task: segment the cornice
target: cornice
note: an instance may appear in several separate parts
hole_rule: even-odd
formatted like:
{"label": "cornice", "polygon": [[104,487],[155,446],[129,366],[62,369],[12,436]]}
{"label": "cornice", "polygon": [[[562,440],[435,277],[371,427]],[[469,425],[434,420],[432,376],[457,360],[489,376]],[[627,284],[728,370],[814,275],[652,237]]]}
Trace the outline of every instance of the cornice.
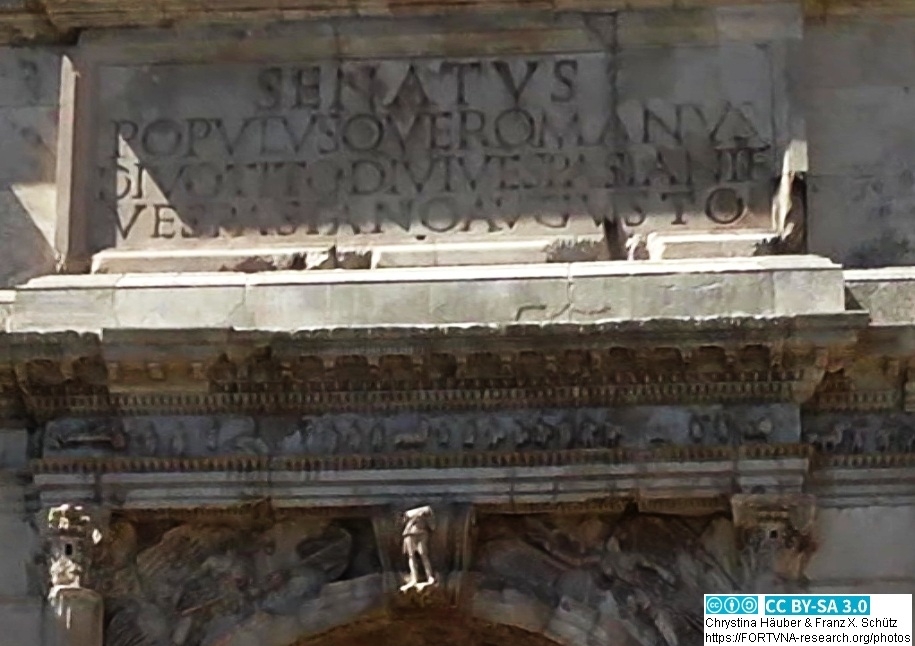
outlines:
{"label": "cornice", "polygon": [[[66,40],[70,32],[80,29],[130,27],[158,27],[164,24],[231,24],[241,22],[291,20],[321,20],[352,17],[425,16],[506,12],[611,12],[623,10],[676,10],[684,11],[750,5],[779,4],[782,0],[706,0],[687,4],[680,0],[481,0],[471,0],[460,4],[439,2],[435,0],[369,0],[309,2],[294,0],[283,2],[282,7],[259,0],[237,3],[212,2],[204,6],[189,2],[177,2],[153,7],[141,3],[110,0],[42,0],[33,3],[20,0],[7,3],[0,15],[0,35],[8,42]],[[906,0],[799,0],[808,21],[907,15],[915,13],[911,3]]]}
{"label": "cornice", "polygon": [[617,405],[759,401],[805,401],[812,395],[825,369],[847,358],[867,315],[852,313],[819,317],[739,318],[633,321],[616,323],[441,327],[318,329],[285,334],[223,330],[117,330],[98,334],[0,334],[0,414],[44,420],[63,415],[201,413],[310,413],[330,411],[459,410],[503,407]]}
{"label": "cornice", "polygon": [[[189,2],[176,2],[154,5],[121,0],[14,0],[6,3],[0,14],[0,36],[4,42],[67,42],[77,30],[149,27],[153,28],[178,24],[185,26],[246,24],[298,20],[318,20],[384,17],[423,17],[491,14],[496,13],[547,14],[561,12],[584,13],[609,13],[625,10],[655,10],[674,9],[689,13],[725,6],[768,4],[771,0],[703,0],[700,6],[684,8],[682,0],[471,0],[460,3],[446,3],[435,0],[325,0],[318,2],[299,0],[288,0],[280,5],[262,0],[229,3],[221,0],[204,4]],[[813,14],[819,16],[822,12],[819,6],[813,6]]]}
{"label": "cornice", "polygon": [[290,344],[298,348],[310,346],[331,349],[356,343],[401,345],[405,342],[497,342],[552,339],[581,342],[583,338],[604,343],[608,337],[620,337],[634,343],[658,342],[658,335],[669,341],[691,341],[700,345],[714,338],[720,341],[764,342],[787,338],[808,341],[823,338],[841,338],[867,328],[870,316],[863,310],[836,313],[775,316],[737,316],[733,315],[602,321],[590,323],[512,323],[453,325],[445,324],[382,326],[312,327],[293,331],[255,330],[237,330],[230,328],[161,328],[155,329],[107,328],[97,332],[39,330],[0,332],[0,352],[15,358],[26,358],[98,347],[129,348],[133,346],[202,344],[208,346],[264,344],[275,345]]}

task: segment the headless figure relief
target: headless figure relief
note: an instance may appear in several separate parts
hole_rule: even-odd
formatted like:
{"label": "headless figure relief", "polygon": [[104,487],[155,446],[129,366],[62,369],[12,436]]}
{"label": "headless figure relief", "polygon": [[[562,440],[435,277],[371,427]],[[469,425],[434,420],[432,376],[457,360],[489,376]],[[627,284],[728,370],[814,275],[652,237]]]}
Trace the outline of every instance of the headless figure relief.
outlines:
{"label": "headless figure relief", "polygon": [[[428,506],[423,506],[405,512],[405,523],[403,531],[403,550],[408,560],[410,574],[408,580],[400,589],[403,593],[412,588],[420,590],[435,583],[429,556],[429,537],[434,528],[434,518],[432,509]],[[421,559],[426,581],[420,583],[418,574]]]}

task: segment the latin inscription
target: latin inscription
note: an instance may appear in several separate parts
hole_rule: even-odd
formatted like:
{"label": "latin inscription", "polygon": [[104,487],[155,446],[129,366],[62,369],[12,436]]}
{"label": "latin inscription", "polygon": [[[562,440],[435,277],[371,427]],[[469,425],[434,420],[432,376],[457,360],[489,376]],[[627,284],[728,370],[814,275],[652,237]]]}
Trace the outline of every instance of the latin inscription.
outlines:
{"label": "latin inscription", "polygon": [[763,106],[711,98],[700,103],[616,96],[610,55],[599,54],[468,60],[419,59],[289,65],[106,67],[103,88],[122,88],[123,94],[104,92],[95,141],[92,212],[109,223],[115,245],[177,244],[184,240],[262,236],[301,239],[331,237],[440,239],[457,235],[533,235],[598,232],[605,221],[619,220],[629,228],[715,228],[732,225],[759,226],[767,217],[774,155]]}

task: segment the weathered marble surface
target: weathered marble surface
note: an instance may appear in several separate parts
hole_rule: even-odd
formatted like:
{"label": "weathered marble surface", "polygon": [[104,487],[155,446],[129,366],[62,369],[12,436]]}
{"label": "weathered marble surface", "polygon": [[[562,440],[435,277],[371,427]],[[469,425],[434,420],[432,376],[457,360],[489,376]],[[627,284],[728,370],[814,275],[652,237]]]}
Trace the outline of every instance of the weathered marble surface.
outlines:
{"label": "weathered marble surface", "polygon": [[[708,517],[691,519],[648,515],[618,515],[510,517],[481,524],[474,569],[481,575],[474,603],[475,615],[496,622],[511,623],[548,636],[561,643],[581,644],[592,643],[655,644],[673,646],[702,643],[702,605],[696,601],[710,590],[728,592],[757,590],[763,570],[770,573],[772,561],[759,568],[759,559],[769,548],[762,544],[744,544],[729,519]],[[772,579],[762,585],[771,591],[781,584]],[[778,553],[785,546],[770,546]]]}
{"label": "weathered marble surface", "polygon": [[464,267],[397,268],[367,271],[153,274],[50,276],[34,279],[19,292],[7,326],[14,332],[99,331],[106,329],[217,329],[295,331],[311,328],[369,326],[491,325],[572,323],[683,318],[834,316],[846,313],[842,267],[816,256],[772,256],[753,258],[644,262],[590,262]]}
{"label": "weathered marble surface", "polygon": [[854,20],[806,25],[797,77],[803,82],[809,138],[810,164],[809,188],[810,224],[809,248],[853,267],[865,268],[911,264],[915,258],[915,230],[912,225],[915,158],[912,153],[915,138],[910,119],[915,103],[911,90],[915,80],[915,71],[903,62],[913,56],[914,20],[862,16]]}
{"label": "weathered marble surface", "polygon": [[521,451],[663,446],[667,444],[717,446],[749,442],[796,443],[800,434],[798,407],[789,403],[755,406],[634,407],[611,409],[555,409],[508,411],[500,413],[408,413],[389,415],[331,414],[307,417],[177,416],[110,418],[64,418],[47,423],[41,440],[45,457],[122,455],[145,456],[202,456],[222,454],[277,455],[303,455],[363,454],[408,451],[435,452],[470,451]]}
{"label": "weathered marble surface", "polygon": [[28,49],[0,48],[0,191],[0,288],[22,283],[38,275],[54,273],[55,257],[52,247],[54,241],[56,214],[56,199],[55,172],[58,120],[58,101],[60,70],[60,55],[52,49]]}
{"label": "weathered marble surface", "polygon": [[915,413],[862,413],[846,412],[829,414],[805,415],[802,421],[803,439],[825,453],[908,453],[915,452]]}
{"label": "weathered marble surface", "polygon": [[[105,646],[165,645],[198,646],[241,643],[288,644],[301,633],[312,632],[335,611],[324,606],[346,587],[342,605],[364,597],[377,597],[379,565],[370,525],[297,518],[258,525],[249,518],[240,518],[237,524],[184,523],[161,532],[151,541],[138,534],[138,526],[125,519],[116,520],[103,546],[95,579],[106,603]],[[349,612],[362,609],[347,607],[341,609]]]}
{"label": "weathered marble surface", "polygon": [[[340,23],[333,28],[314,24],[287,25],[244,36],[212,29],[213,46],[240,51],[230,64],[161,32],[88,41],[80,52],[75,73],[94,78],[81,99],[94,116],[73,128],[74,152],[74,218],[88,213],[86,251],[144,249],[252,248],[252,258],[213,269],[263,265],[254,248],[261,245],[299,246],[278,268],[465,264],[455,242],[480,243],[468,257],[480,262],[502,261],[522,262],[633,256],[630,236],[660,230],[779,230],[772,217],[773,182],[784,173],[783,156],[801,121],[784,81],[786,43],[799,36],[800,9],[786,5],[723,15],[705,9],[667,17],[689,28],[678,43],[652,14],[561,14],[549,20],[494,15],[466,24],[413,21]],[[753,34],[745,28],[753,16],[786,27]],[[541,248],[511,246],[526,240],[547,240]],[[150,270],[137,258],[135,270]]]}
{"label": "weathered marble surface", "polygon": [[799,583],[810,548],[789,525],[742,525],[720,516],[680,517],[624,513],[576,513],[478,517],[477,523],[437,524],[430,535],[438,580],[422,591],[401,589],[381,582],[399,568],[380,549],[382,538],[400,538],[400,523],[389,537],[366,519],[332,521],[293,515],[275,519],[240,511],[229,516],[209,516],[178,524],[163,520],[115,518],[95,556],[93,582],[106,604],[105,646],[183,646],[250,645],[284,646],[331,627],[366,619],[367,612],[386,606],[396,616],[400,609],[436,611],[442,605],[495,624],[515,626],[564,644],[608,643],[693,644],[702,633],[700,596],[709,589],[722,592],[790,589]]}

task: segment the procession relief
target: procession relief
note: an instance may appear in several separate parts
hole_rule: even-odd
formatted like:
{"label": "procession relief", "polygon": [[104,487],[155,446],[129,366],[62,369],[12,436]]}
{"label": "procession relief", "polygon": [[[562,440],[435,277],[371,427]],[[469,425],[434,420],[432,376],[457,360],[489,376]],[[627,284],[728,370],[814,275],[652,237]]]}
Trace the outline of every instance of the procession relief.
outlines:
{"label": "procession relief", "polygon": [[915,415],[906,413],[836,414],[825,413],[800,416],[797,407],[785,403],[759,406],[701,407],[650,406],[607,409],[547,409],[473,413],[331,414],[301,417],[205,416],[153,416],[114,418],[63,418],[46,423],[41,437],[44,457],[125,455],[151,457],[186,457],[241,454],[259,456],[288,455],[359,455],[410,452],[438,453],[468,451],[547,451],[629,448],[656,448],[666,446],[731,446],[756,443],[806,443],[823,453],[905,453],[915,451]]}
{"label": "procession relief", "polygon": [[872,453],[915,453],[915,415],[908,413],[860,414],[850,413],[824,413],[816,415],[805,416],[803,423],[803,440],[824,453],[847,454]]}
{"label": "procession relief", "polygon": [[437,453],[453,452],[552,451],[679,446],[733,446],[744,443],[794,443],[800,435],[798,408],[787,403],[757,406],[701,407],[650,406],[608,409],[534,409],[496,412],[410,413],[366,415],[345,413],[298,417],[206,416],[155,416],[112,418],[61,418],[45,425],[42,440],[44,457],[124,455],[152,457],[186,457],[239,454],[259,456],[282,455],[357,455],[412,452]]}

